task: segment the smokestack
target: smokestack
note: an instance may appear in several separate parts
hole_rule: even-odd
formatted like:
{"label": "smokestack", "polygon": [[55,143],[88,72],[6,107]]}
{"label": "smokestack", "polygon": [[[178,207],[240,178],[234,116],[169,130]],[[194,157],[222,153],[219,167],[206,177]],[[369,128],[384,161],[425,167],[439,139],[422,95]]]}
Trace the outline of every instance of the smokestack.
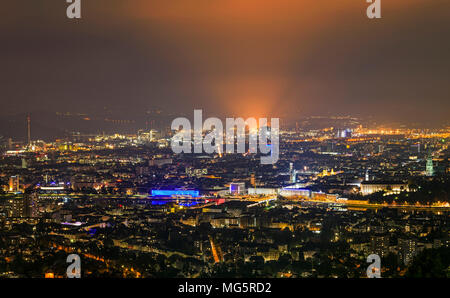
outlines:
{"label": "smokestack", "polygon": [[32,144],[31,143],[31,121],[30,114],[28,114],[27,117],[27,137],[28,145]]}

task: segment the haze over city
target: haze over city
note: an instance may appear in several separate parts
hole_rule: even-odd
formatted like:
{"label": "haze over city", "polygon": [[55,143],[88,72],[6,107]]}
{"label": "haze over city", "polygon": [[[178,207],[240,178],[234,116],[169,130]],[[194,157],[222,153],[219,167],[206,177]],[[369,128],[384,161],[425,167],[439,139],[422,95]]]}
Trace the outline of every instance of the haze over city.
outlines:
{"label": "haze over city", "polygon": [[119,111],[124,120],[133,120],[133,115],[140,116],[141,112],[157,107],[170,114],[191,113],[194,108],[201,108],[212,115],[223,117],[235,116],[250,117],[277,116],[287,121],[313,115],[348,115],[382,121],[410,123],[417,122],[431,126],[442,126],[450,117],[450,89],[448,85],[450,73],[450,2],[443,0],[428,1],[418,0],[384,1],[382,19],[368,21],[365,14],[366,2],[350,0],[338,1],[256,1],[252,0],[212,1],[197,0],[193,1],[83,1],[81,20],[68,20],[65,15],[66,1],[9,1],[1,5],[6,14],[0,19],[0,34],[2,41],[0,56],[3,71],[0,75],[2,117],[30,113],[36,114],[60,112],[83,113],[91,116],[103,113],[105,109]]}

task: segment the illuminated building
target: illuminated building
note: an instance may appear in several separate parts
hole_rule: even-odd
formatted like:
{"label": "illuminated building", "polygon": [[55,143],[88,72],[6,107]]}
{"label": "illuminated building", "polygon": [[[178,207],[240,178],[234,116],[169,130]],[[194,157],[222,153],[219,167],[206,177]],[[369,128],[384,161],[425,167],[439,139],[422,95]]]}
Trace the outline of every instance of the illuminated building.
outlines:
{"label": "illuminated building", "polygon": [[277,195],[278,193],[278,189],[276,188],[248,188],[248,195]]}
{"label": "illuminated building", "polygon": [[399,245],[401,258],[405,265],[407,265],[412,261],[414,257],[417,253],[417,243],[415,240],[411,239],[398,239],[398,243]]}
{"label": "illuminated building", "polygon": [[311,190],[307,189],[289,188],[284,188],[280,190],[280,195],[284,197],[305,197],[310,198],[311,196]]}
{"label": "illuminated building", "polygon": [[389,237],[386,235],[381,235],[377,236],[372,236],[371,239],[371,248],[373,252],[377,254],[381,257],[384,257],[388,255],[389,251]]}
{"label": "illuminated building", "polygon": [[22,158],[21,162],[22,160],[22,169],[26,169],[28,167],[27,162],[25,158]]}
{"label": "illuminated building", "polygon": [[235,195],[239,195],[244,194],[246,190],[245,187],[245,183],[241,182],[237,183],[231,183],[230,186],[230,191],[229,189],[230,194]]}
{"label": "illuminated building", "polygon": [[395,193],[398,193],[402,191],[409,191],[408,184],[404,183],[386,182],[369,182],[365,181],[361,183],[361,193],[364,195],[368,195],[376,192],[383,191]]}
{"label": "illuminated building", "polygon": [[426,176],[430,176],[428,177],[434,176],[434,172],[433,161],[431,156],[429,156],[427,160],[426,167]]}
{"label": "illuminated building", "polygon": [[18,218],[27,217],[29,213],[28,202],[28,200],[24,198],[13,198],[15,199],[10,199],[5,203],[7,217]]}
{"label": "illuminated building", "polygon": [[252,187],[256,187],[256,184],[255,173],[251,173],[250,184]]}
{"label": "illuminated building", "polygon": [[62,182],[56,183],[57,182],[52,182],[47,185],[38,185],[40,190],[43,192],[48,193],[59,193],[65,190],[66,189],[66,185]]}
{"label": "illuminated building", "polygon": [[20,177],[18,176],[11,176],[9,180],[9,191],[12,192],[19,192],[20,190]]}
{"label": "illuminated building", "polygon": [[297,169],[296,171],[293,167],[293,163],[290,163],[289,171],[290,175],[290,183],[296,183]]}
{"label": "illuminated building", "polygon": [[338,173],[334,172],[334,169],[331,169],[331,171],[329,171],[326,169],[325,168],[322,172],[317,175],[319,177],[323,177],[336,175]]}
{"label": "illuminated building", "polygon": [[280,252],[278,250],[272,249],[268,249],[270,250],[259,252],[255,255],[263,257],[265,262],[272,261],[276,261],[278,260],[280,256]]}
{"label": "illuminated building", "polygon": [[207,168],[199,169],[195,169],[191,167],[187,167],[186,170],[186,175],[189,177],[195,177],[199,178],[203,176],[208,174],[208,170]]}
{"label": "illuminated building", "polygon": [[350,129],[338,129],[336,137],[339,138],[348,138],[352,137],[352,130]]}
{"label": "illuminated building", "polygon": [[172,164],[172,162],[173,162],[171,158],[166,158],[168,159],[155,159],[149,160],[149,166],[156,166],[160,167],[167,164]]}
{"label": "illuminated building", "polygon": [[182,196],[199,197],[199,191],[195,190],[152,190],[151,193],[152,196],[163,196],[167,197],[178,196]]}

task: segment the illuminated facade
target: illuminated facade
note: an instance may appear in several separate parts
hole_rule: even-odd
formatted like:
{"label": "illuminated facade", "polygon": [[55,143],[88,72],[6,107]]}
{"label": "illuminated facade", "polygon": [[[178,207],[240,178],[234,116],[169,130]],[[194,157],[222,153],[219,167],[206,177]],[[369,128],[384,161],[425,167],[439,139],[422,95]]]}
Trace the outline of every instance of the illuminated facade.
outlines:
{"label": "illuminated facade", "polygon": [[9,180],[9,192],[19,192],[20,190],[20,177],[18,176],[11,176]]}
{"label": "illuminated facade", "polygon": [[231,183],[230,186],[230,194],[235,195],[240,195],[245,193],[246,191],[245,187],[245,183],[241,182],[237,183]]}
{"label": "illuminated facade", "polygon": [[408,185],[405,183],[400,183],[378,182],[367,182],[365,181],[361,183],[361,193],[364,195],[368,195],[377,192],[383,191],[395,193],[398,193],[402,191],[409,191]]}
{"label": "illuminated facade", "polygon": [[428,157],[426,165],[426,176],[430,176],[428,177],[434,176],[434,172],[433,161],[431,157],[432,156]]}
{"label": "illuminated facade", "polygon": [[152,196],[163,196],[167,197],[178,196],[182,196],[199,197],[199,191],[195,190],[152,190],[151,193]]}

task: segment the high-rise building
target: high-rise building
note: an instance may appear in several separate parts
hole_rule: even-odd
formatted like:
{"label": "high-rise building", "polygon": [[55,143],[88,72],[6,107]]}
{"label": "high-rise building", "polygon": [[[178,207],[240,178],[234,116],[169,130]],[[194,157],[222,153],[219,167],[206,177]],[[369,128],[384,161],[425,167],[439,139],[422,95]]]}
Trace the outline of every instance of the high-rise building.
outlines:
{"label": "high-rise building", "polygon": [[25,195],[25,197],[27,200],[29,216],[32,217],[37,218],[35,217],[40,217],[40,208],[42,203],[41,203],[38,195],[36,194],[38,193],[33,193],[29,195]]}
{"label": "high-rise building", "polygon": [[251,173],[250,181],[250,185],[253,187],[256,187],[256,184],[255,173]]}
{"label": "high-rise building", "polygon": [[291,183],[296,183],[297,179],[296,181],[297,174],[297,170],[294,169],[291,173],[290,180]]}
{"label": "high-rise building", "polygon": [[22,158],[22,169],[26,169],[28,167],[27,162],[25,158]]}
{"label": "high-rise building", "polygon": [[430,155],[427,160],[426,167],[426,176],[434,176],[433,160],[432,159],[431,155]]}
{"label": "high-rise building", "polygon": [[407,265],[412,261],[414,257],[417,253],[417,242],[413,239],[399,239],[398,242],[399,249],[402,260],[403,261],[405,265]]}
{"label": "high-rise building", "polygon": [[371,248],[373,252],[373,253],[377,254],[381,257],[386,257],[389,252],[389,236],[387,235],[377,235],[371,237]]}
{"label": "high-rise building", "polygon": [[339,138],[350,138],[352,135],[352,129],[338,129],[337,132],[336,137]]}
{"label": "high-rise building", "polygon": [[289,171],[290,177],[290,183],[296,183],[297,170],[293,168],[293,163],[290,163]]}
{"label": "high-rise building", "polygon": [[9,191],[12,192],[16,192],[20,191],[20,177],[18,176],[11,176],[9,180]]}
{"label": "high-rise building", "polygon": [[29,206],[28,202],[30,202],[25,198],[12,198],[14,199],[10,199],[5,203],[7,217],[17,218],[18,217],[28,217],[29,215]]}

